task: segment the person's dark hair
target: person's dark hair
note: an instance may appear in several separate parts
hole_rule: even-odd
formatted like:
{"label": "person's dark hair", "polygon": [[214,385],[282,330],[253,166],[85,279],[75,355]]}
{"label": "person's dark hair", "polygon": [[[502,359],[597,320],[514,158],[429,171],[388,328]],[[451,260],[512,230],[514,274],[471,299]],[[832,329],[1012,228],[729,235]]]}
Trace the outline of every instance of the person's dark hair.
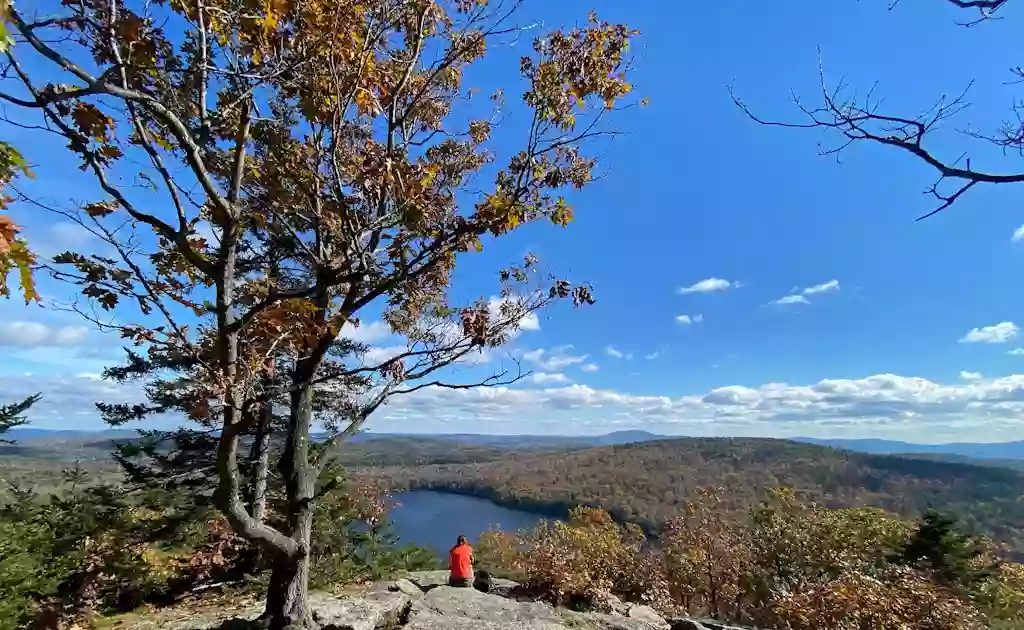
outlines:
{"label": "person's dark hair", "polygon": [[467,539],[465,535],[459,535],[457,538],[457,545],[460,545],[467,544]]}

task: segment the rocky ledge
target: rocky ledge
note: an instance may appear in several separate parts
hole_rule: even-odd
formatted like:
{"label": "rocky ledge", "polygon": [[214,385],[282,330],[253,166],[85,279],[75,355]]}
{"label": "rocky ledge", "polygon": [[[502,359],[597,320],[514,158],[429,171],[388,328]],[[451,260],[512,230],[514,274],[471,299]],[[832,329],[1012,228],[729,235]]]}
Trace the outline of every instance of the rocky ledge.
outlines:
{"label": "rocky ledge", "polygon": [[[667,620],[647,606],[622,603],[613,604],[611,613],[579,612],[554,607],[546,603],[515,597],[516,583],[494,578],[491,592],[483,593],[471,588],[455,588],[447,586],[447,571],[413,573],[399,580],[377,583],[341,594],[311,593],[314,617],[323,630],[504,630],[741,630],[709,621],[684,618]],[[108,626],[126,630],[238,630],[247,626],[247,621],[256,618],[261,610],[257,603],[237,606],[134,616]]]}

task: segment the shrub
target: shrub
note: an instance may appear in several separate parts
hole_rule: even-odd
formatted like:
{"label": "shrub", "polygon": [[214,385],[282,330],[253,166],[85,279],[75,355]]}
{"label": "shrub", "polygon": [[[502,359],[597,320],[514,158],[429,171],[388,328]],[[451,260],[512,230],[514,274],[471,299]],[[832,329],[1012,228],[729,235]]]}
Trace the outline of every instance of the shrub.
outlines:
{"label": "shrub", "polygon": [[550,601],[575,607],[606,609],[613,595],[636,601],[660,604],[667,600],[667,590],[659,556],[647,548],[645,536],[638,526],[617,524],[606,511],[590,508],[576,508],[571,513],[568,522],[542,522],[535,530],[515,536],[496,532],[486,533],[478,543],[483,561],[521,579],[525,587]]}
{"label": "shrub", "polygon": [[738,523],[728,517],[722,509],[722,495],[720,489],[706,489],[698,492],[697,499],[686,502],[682,507],[680,515],[670,519],[664,524],[660,540],[667,583],[672,599],[688,613],[716,616],[727,614],[737,615],[740,607],[741,584],[748,561],[745,546],[742,541],[743,533]]}
{"label": "shrub", "polygon": [[906,568],[897,568],[884,580],[856,571],[845,572],[835,579],[814,585],[803,591],[784,594],[771,608],[771,616],[765,620],[772,627],[790,630],[819,630],[823,628],[834,630],[905,630],[909,629],[946,630],[980,630],[983,626],[980,613],[970,604],[960,599],[955,592],[934,582],[921,572]]}
{"label": "shrub", "polygon": [[[666,612],[713,616],[722,620],[784,630],[863,630],[974,630],[982,627],[1001,630],[1024,629],[1024,566],[1011,563],[997,564],[986,542],[961,536],[952,522],[943,521],[942,535],[933,536],[918,525],[873,508],[831,509],[799,502],[791,491],[777,491],[745,521],[731,519],[721,507],[720,490],[700,491],[677,515],[666,522],[658,540],[649,542],[637,527],[615,523],[606,511],[582,508],[573,511],[567,522],[544,523],[533,531],[513,534],[494,530],[480,537],[477,547],[480,566],[503,572],[554,603],[603,607],[611,594],[629,601],[649,603]],[[907,562],[907,549],[921,548],[921,540],[939,540],[941,544],[924,546],[928,553],[914,555],[927,561]]]}
{"label": "shrub", "polygon": [[139,542],[137,534],[144,520],[120,494],[106,487],[76,488],[62,496],[53,496],[45,500],[29,492],[14,491],[12,501],[0,508],[0,601],[0,628],[17,628],[32,624],[42,627],[55,627],[59,619],[121,607],[130,607],[145,598],[166,588],[166,574],[152,570],[154,559]]}
{"label": "shrub", "polygon": [[521,531],[513,533],[493,528],[479,536],[474,547],[474,561],[477,566],[486,570],[493,575],[504,577],[519,582],[525,582],[528,576],[527,571],[529,564],[526,552],[528,545],[525,541],[529,539],[530,532]]}
{"label": "shrub", "polygon": [[[250,573],[260,576],[267,564],[249,543],[237,536],[225,521],[192,497],[177,503],[171,493],[128,492],[117,486],[90,485],[78,471],[68,471],[68,481],[56,495],[44,496],[14,488],[0,510],[0,630],[30,627],[56,628],[68,620],[109,612],[130,610],[144,603],[168,603],[200,587],[221,582],[236,582]],[[322,532],[312,548],[314,584],[321,588],[387,576],[397,571],[437,567],[437,559],[429,552],[415,547],[397,548],[386,523],[389,498],[372,486],[358,482],[347,482],[325,495],[318,506],[315,526]],[[267,518],[280,518],[272,509]]]}
{"label": "shrub", "polygon": [[1006,562],[998,565],[991,577],[983,582],[976,590],[975,601],[988,619],[990,628],[1020,629],[1024,627],[1024,565],[1016,563]]}

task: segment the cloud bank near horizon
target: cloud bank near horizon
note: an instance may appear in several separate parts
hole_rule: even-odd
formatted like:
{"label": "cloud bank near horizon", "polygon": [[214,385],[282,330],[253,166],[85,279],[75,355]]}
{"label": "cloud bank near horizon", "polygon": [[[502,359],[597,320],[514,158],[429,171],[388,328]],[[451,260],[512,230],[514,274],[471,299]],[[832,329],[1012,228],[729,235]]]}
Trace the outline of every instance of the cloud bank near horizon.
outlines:
{"label": "cloud bank near horizon", "polygon": [[[575,383],[568,376],[545,373],[543,377],[526,379],[516,386],[457,390],[426,388],[408,396],[396,397],[368,423],[367,428],[376,432],[534,434],[594,434],[626,429],[642,429],[670,435],[796,437],[873,437],[919,441],[1003,441],[1024,438],[1024,374],[993,378],[969,378],[950,384],[891,374],[878,374],[856,379],[827,379],[811,384],[766,383],[756,387],[733,385],[682,396],[636,394]],[[94,374],[73,374],[58,376],[0,376],[0,390],[11,400],[38,392],[45,395],[28,416],[34,426],[41,428],[104,429],[93,406],[96,401],[133,402],[143,399],[141,386],[107,383]],[[163,419],[164,426],[175,426],[180,420],[172,417]]]}

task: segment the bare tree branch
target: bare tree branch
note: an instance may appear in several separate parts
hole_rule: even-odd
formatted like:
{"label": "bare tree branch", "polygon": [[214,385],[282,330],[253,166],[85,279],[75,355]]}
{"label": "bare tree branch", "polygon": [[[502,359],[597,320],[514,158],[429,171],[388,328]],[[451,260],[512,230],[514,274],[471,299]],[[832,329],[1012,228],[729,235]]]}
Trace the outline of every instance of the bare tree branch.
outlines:
{"label": "bare tree branch", "polygon": [[[999,184],[1024,182],[1024,172],[998,173],[972,168],[970,158],[964,159],[964,167],[959,166],[960,159],[949,161],[942,159],[924,145],[929,134],[941,128],[943,124],[969,107],[966,96],[970,86],[954,98],[942,97],[919,116],[905,117],[882,113],[873,88],[864,99],[858,101],[855,96],[846,96],[846,84],[841,79],[835,88],[829,88],[824,77],[824,70],[819,66],[822,106],[808,107],[794,96],[794,102],[803,115],[804,121],[782,121],[765,119],[755,114],[747,104],[730,88],[730,95],[735,105],[750,119],[762,125],[802,129],[820,129],[838,133],[841,142],[820,149],[822,155],[837,155],[855,143],[866,141],[896,148],[912,155],[939,172],[940,179],[926,191],[941,203],[937,208],[918,219],[927,218],[949,207],[978,183]],[[1004,146],[1017,146],[1011,134],[1012,128],[1006,124],[1003,138],[993,141]],[[946,180],[957,180],[961,182],[952,193],[941,193],[939,186]]]}

